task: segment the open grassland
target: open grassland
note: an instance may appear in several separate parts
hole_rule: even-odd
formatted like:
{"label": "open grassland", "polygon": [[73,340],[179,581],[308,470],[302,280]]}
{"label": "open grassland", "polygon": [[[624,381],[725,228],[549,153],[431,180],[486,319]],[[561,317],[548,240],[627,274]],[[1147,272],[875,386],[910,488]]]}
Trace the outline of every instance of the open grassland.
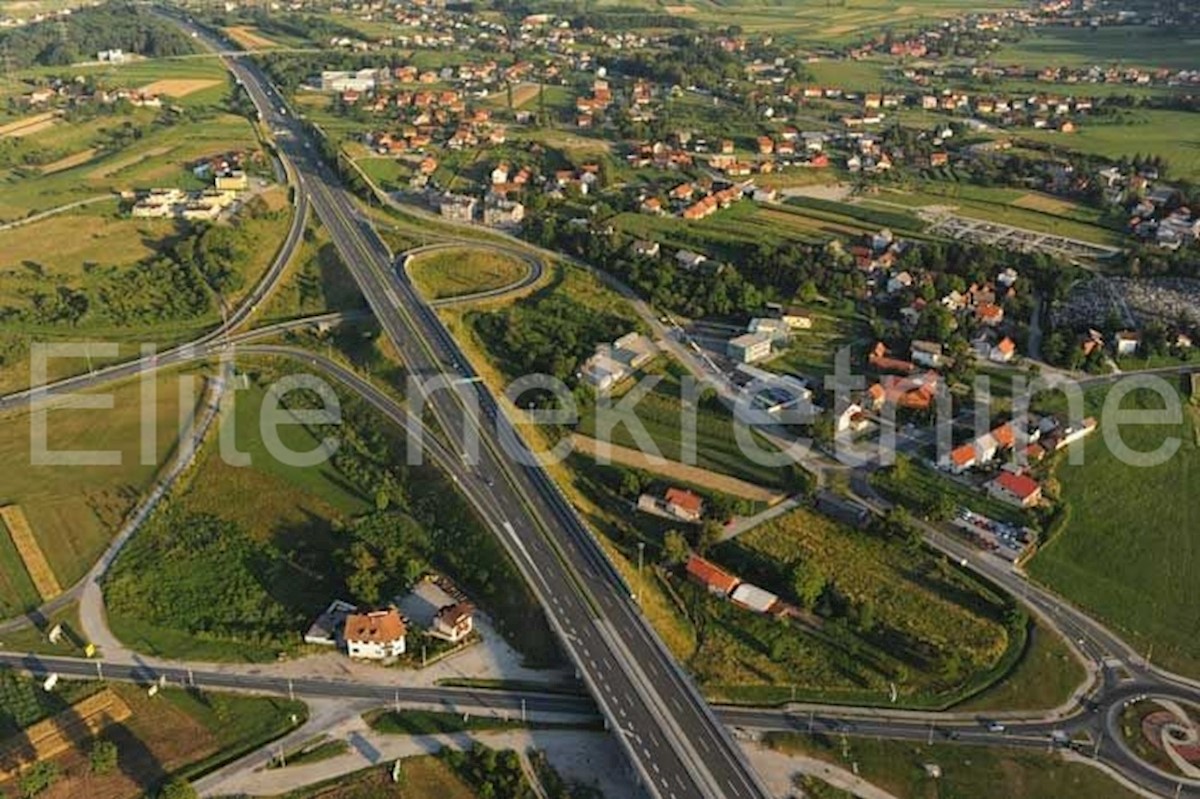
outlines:
{"label": "open grassland", "polygon": [[1200,41],[1200,30],[1159,26],[1115,26],[1097,29],[1057,27],[1031,31],[1020,42],[1003,47],[991,59],[996,63],[1007,64],[1016,63],[1039,67],[1062,66],[1120,65],[1153,68],[1193,69],[1197,65],[1196,48]]}
{"label": "open grassland", "polygon": [[1200,180],[1200,114],[1181,111],[1153,110],[1134,110],[1115,122],[1084,122],[1075,133],[1066,135],[1051,131],[1029,131],[1021,133],[1023,137],[1043,143],[1051,143],[1064,149],[1116,159],[1137,154],[1161,156],[1167,163],[1166,177],[1172,179]]}
{"label": "open grassland", "polygon": [[[842,739],[821,735],[811,737],[795,733],[770,733],[766,738],[767,745],[781,752],[815,757],[848,769],[854,764],[861,777],[900,799],[926,799],[930,797],[969,797],[973,799],[1000,799],[1053,797],[1057,799],[1135,799],[1139,794],[1132,793],[1103,773],[1085,764],[1068,762],[1053,754],[992,747],[968,747],[952,744],[925,744],[851,737],[843,744]],[[930,777],[924,769],[928,763],[938,764],[942,772],[939,778]]]}
{"label": "open grassland", "polygon": [[[1028,565],[1032,575],[1112,625],[1127,640],[1142,652],[1153,646],[1153,659],[1166,667],[1194,676],[1200,676],[1200,620],[1195,611],[1200,605],[1200,562],[1196,558],[1197,522],[1193,504],[1186,500],[1200,490],[1200,446],[1196,445],[1198,426],[1194,408],[1184,405],[1184,419],[1168,424],[1122,424],[1121,437],[1134,452],[1150,452],[1172,437],[1180,442],[1178,451],[1161,466],[1137,466],[1124,461],[1109,447],[1100,431],[1086,439],[1083,465],[1060,462],[1055,473],[1067,514],[1065,528],[1053,535]],[[1161,397],[1140,390],[1125,398],[1122,408],[1150,410],[1163,407]],[[1090,411],[1098,410],[1103,394],[1097,391],[1088,395]]]}
{"label": "open grassland", "polygon": [[[123,519],[176,445],[180,403],[177,375],[162,375],[155,381],[157,400],[146,408],[149,429],[156,437],[154,463],[141,463],[142,409],[139,382],[124,383],[111,391],[114,405],[111,410],[50,409],[47,418],[49,450],[99,450],[120,452],[121,464],[113,466],[34,465],[31,458],[31,413],[10,413],[0,418],[0,461],[9,465],[0,479],[0,504],[20,504],[60,584],[71,586],[91,567]],[[4,565],[4,580],[15,593],[0,596],[4,616],[28,606],[29,596],[17,574],[10,567],[12,553],[0,543],[0,557]]]}
{"label": "open grassland", "polygon": [[[803,41],[818,44],[840,43],[858,39],[887,28],[912,29],[925,23],[978,9],[963,0],[861,0],[833,5],[763,0],[695,0],[684,5],[642,1],[634,4],[625,3],[621,7],[640,6],[686,18],[704,27],[726,27],[732,18],[748,33],[772,33],[778,35],[793,35]],[[1001,0],[992,7],[1018,5],[1010,0]]]}
{"label": "open grassland", "polygon": [[[50,789],[38,795],[44,799],[73,799],[82,795],[94,799],[131,799],[152,794],[170,776],[195,778],[286,733],[307,716],[304,704],[280,699],[166,689],[151,699],[140,686],[114,684],[108,689],[132,713],[125,719],[108,727],[97,737],[117,745],[120,767],[105,776],[93,773],[89,764],[90,740],[48,759],[59,769],[60,778]],[[5,695],[4,709],[27,708],[12,716],[6,713],[8,741],[20,741],[18,730],[64,709],[71,702],[95,692],[99,684],[63,681],[53,694],[46,694],[35,681],[7,673],[0,675],[0,689]],[[0,793],[15,789],[16,781],[0,782]]]}
{"label": "open grassland", "polygon": [[518,282],[530,272],[530,265],[521,259],[487,250],[463,249],[440,250],[413,257],[407,268],[416,287],[428,299],[442,299],[498,289]]}
{"label": "open grassland", "polygon": [[28,74],[37,77],[61,76],[66,70],[73,77],[77,75],[92,77],[104,87],[143,89],[161,81],[160,87],[149,89],[153,93],[163,93],[166,102],[192,108],[219,103],[229,91],[231,80],[220,60],[214,56],[173,59],[134,59],[121,64],[94,64],[74,65],[70,67],[38,67],[28,70]]}
{"label": "open grassland", "polygon": [[128,266],[151,256],[179,229],[174,221],[126,218],[117,215],[117,205],[115,199],[60,214],[30,224],[0,232],[0,301],[39,266],[42,272],[78,278],[89,265]]}
{"label": "open grassland", "polygon": [[325,230],[316,219],[310,221],[305,230],[302,245],[288,266],[284,276],[276,290],[261,311],[263,321],[267,322],[318,314],[330,311],[347,310],[365,307],[365,301]]}

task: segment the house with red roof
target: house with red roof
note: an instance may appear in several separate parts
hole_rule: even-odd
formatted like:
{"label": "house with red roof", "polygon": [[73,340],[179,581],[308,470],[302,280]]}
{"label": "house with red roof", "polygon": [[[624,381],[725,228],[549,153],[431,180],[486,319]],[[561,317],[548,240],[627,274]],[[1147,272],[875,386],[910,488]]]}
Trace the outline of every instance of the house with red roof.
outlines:
{"label": "house with red roof", "polygon": [[706,588],[710,592],[719,596],[728,597],[741,581],[735,576],[730,574],[711,562],[695,554],[691,554],[686,565],[686,572],[689,578]]}
{"label": "house with red roof", "polygon": [[672,487],[665,492],[665,505],[667,510],[674,515],[683,520],[691,522],[699,521],[703,512],[703,498],[687,489]]}
{"label": "house with red roof", "polygon": [[989,495],[995,498],[1013,505],[1024,508],[1034,506],[1040,501],[1042,494],[1042,487],[1037,481],[1025,474],[1020,474],[1007,471],[1003,471],[987,485]]}

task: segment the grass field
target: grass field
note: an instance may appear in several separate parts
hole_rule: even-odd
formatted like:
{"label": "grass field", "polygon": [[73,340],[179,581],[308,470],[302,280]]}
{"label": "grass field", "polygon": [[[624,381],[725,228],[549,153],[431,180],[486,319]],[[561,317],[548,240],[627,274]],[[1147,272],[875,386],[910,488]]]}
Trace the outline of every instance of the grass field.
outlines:
{"label": "grass field", "polygon": [[5,528],[39,594],[43,600],[48,601],[62,593],[62,589],[42,550],[25,514],[19,505],[0,506],[0,526]]}
{"label": "grass field", "polygon": [[[170,238],[178,229],[173,221],[121,218],[116,215],[116,200],[89,206],[6,231],[0,231],[0,301],[29,283],[34,264],[45,272],[64,278],[78,280],[89,264],[98,265],[127,266],[154,255],[164,240]],[[55,242],[52,248],[46,242]]]}
{"label": "grass field", "polygon": [[796,332],[786,350],[766,363],[766,368],[776,371],[813,379],[833,373],[837,354],[843,347],[855,347],[864,343],[869,332],[863,319],[855,316],[814,309],[811,313],[813,324],[811,329]]}
{"label": "grass field", "polygon": [[[85,795],[92,799],[132,799],[152,792],[168,776],[177,775],[193,778],[258,747],[292,729],[292,715],[302,722],[307,713],[304,704],[277,699],[165,689],[152,699],[138,686],[115,684],[110,687],[134,712],[126,721],[108,728],[101,737],[118,746],[120,767],[110,775],[98,776],[90,772],[87,749],[76,749],[51,759],[62,773],[56,785],[38,796],[47,799],[70,799]],[[22,685],[25,696],[44,693],[35,682],[17,677],[0,677],[0,688],[8,695]],[[64,682],[52,698],[94,691],[98,684]],[[0,784],[0,792],[7,792],[16,783]]]}
{"label": "grass field", "polygon": [[[1170,436],[1181,440],[1178,452],[1166,464],[1141,468],[1123,463],[1108,446],[1100,432],[1086,439],[1084,465],[1059,464],[1056,474],[1069,515],[1065,528],[1044,545],[1029,565],[1031,574],[1115,627],[1125,639],[1142,652],[1153,646],[1153,659],[1166,667],[1200,677],[1200,620],[1194,611],[1200,604],[1200,564],[1194,556],[1197,524],[1191,503],[1183,501],[1200,487],[1200,450],[1196,436],[1200,428],[1193,409],[1185,404],[1182,424],[1121,426],[1122,439],[1135,451],[1152,451]],[[1161,409],[1161,398],[1140,392],[1126,398],[1123,408]],[[1102,392],[1088,394],[1089,408],[1094,411],[1102,400]]]}
{"label": "grass field", "polygon": [[[812,756],[848,769],[855,763],[861,777],[901,799],[929,799],[933,797],[969,797],[973,799],[1080,799],[1135,799],[1138,795],[1127,790],[1101,772],[1085,764],[1065,762],[1057,756],[1039,752],[936,743],[931,746],[913,743],[849,737],[844,741],[826,736],[811,737],[790,733],[770,733],[766,739],[767,746],[782,752]],[[937,779],[927,776],[924,767],[928,763],[938,764],[942,776]]]}
{"label": "grass field", "polygon": [[[0,476],[0,504],[20,504],[59,582],[65,587],[74,583],[90,568],[137,499],[174,448],[177,437],[180,404],[176,374],[166,374],[156,379],[157,398],[152,428],[157,438],[155,463],[140,463],[141,404],[139,382],[124,383],[111,390],[114,406],[110,411],[69,409],[51,410],[46,418],[50,450],[109,450],[121,453],[120,466],[69,466],[31,465],[31,416],[27,413],[10,413],[0,418],[0,461],[15,466]],[[28,606],[29,595],[10,564],[12,554],[0,541],[0,559],[9,591],[0,596],[0,607],[7,615]]]}
{"label": "grass field", "polygon": [[1012,671],[1001,681],[954,708],[957,712],[976,711],[1009,711],[1017,709],[1036,710],[1055,708],[1067,701],[1077,687],[1085,681],[1087,675],[1083,667],[1068,649],[1066,643],[1058,633],[1041,626],[1034,626],[1030,631],[1025,650]]}
{"label": "grass field", "polygon": [[524,261],[510,256],[486,250],[452,249],[436,251],[414,257],[407,268],[414,283],[425,297],[431,299],[441,299],[497,289],[516,283],[529,274],[530,265]]}
{"label": "grass field", "polygon": [[1086,122],[1073,134],[1066,136],[1050,131],[1029,131],[1022,134],[1026,138],[1044,143],[1052,143],[1066,149],[1115,159],[1135,153],[1160,156],[1167,161],[1166,177],[1172,179],[1200,180],[1200,115],[1181,111],[1151,110],[1130,111],[1120,122]]}
{"label": "grass field", "polygon": [[275,292],[260,310],[264,322],[288,319],[339,310],[346,310],[365,307],[365,301],[349,272],[342,262],[325,229],[315,220],[310,220],[304,234],[303,243],[288,265],[284,276]]}
{"label": "grass field", "polygon": [[1019,42],[1002,48],[992,57],[996,64],[1020,63],[1035,66],[1083,66],[1116,64],[1152,68],[1192,69],[1196,64],[1197,32],[1165,26],[1115,26],[1096,29],[1057,27],[1033,31]]}

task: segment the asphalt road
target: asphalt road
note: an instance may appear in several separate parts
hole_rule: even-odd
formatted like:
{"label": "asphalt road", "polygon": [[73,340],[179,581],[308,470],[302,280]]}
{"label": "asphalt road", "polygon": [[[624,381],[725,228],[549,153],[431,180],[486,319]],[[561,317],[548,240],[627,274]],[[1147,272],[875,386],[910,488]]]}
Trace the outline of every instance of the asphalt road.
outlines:
{"label": "asphalt road", "polygon": [[[744,756],[640,614],[624,584],[578,516],[539,466],[520,462],[522,445],[485,387],[478,382],[426,393],[430,411],[448,437],[477,434],[482,444],[466,479],[459,478],[463,491],[504,542],[541,601],[554,628],[650,793],[662,797],[760,797],[766,795]],[[361,214],[333,171],[317,155],[317,146],[286,109],[285,102],[255,67],[240,58],[226,63],[249,92],[269,128],[275,131],[279,150],[292,162],[301,189],[330,235],[387,336],[398,349],[411,374],[426,380],[444,375],[469,377],[465,359],[430,307],[416,293],[369,222]],[[477,404],[482,418],[466,410]]]}

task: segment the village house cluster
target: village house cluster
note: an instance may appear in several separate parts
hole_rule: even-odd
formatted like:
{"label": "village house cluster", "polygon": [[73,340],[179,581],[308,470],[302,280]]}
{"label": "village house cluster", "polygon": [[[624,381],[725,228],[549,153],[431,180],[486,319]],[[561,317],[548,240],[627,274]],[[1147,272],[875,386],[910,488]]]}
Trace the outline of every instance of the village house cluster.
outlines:
{"label": "village house cluster", "polygon": [[211,188],[195,191],[187,191],[175,188],[154,188],[136,195],[136,200],[129,211],[134,218],[177,218],[193,221],[213,221],[236,202],[240,193],[249,188],[249,178],[244,169],[245,153],[234,152],[203,160],[193,166],[193,174],[197,177],[214,181]]}

